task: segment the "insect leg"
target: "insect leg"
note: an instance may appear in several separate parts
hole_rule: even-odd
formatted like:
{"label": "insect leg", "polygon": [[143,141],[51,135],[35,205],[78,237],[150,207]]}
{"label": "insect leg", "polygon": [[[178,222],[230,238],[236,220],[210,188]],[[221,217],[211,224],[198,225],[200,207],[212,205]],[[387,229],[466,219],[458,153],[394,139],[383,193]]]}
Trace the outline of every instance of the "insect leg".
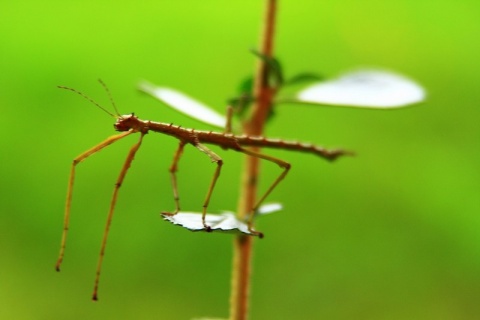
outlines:
{"label": "insect leg", "polygon": [[251,156],[259,158],[273,162],[277,164],[284,169],[281,174],[277,177],[264,194],[260,198],[254,206],[250,214],[248,224],[249,231],[257,235],[261,238],[264,235],[260,232],[253,231],[253,223],[254,217],[259,207],[262,203],[267,197],[284,178],[289,171],[291,167],[290,163],[274,157],[270,156],[257,152],[252,151],[247,149],[241,148],[239,151]]}
{"label": "insect leg", "polygon": [[183,151],[186,142],[180,140],[179,145],[174,155],[174,158],[172,163],[169,169],[171,176],[175,205],[175,209],[174,213],[170,213],[164,212],[162,213],[165,214],[174,215],[180,211],[180,202],[177,184],[176,173],[178,169],[178,163]]}
{"label": "insect leg", "polygon": [[202,221],[206,231],[211,231],[211,228],[205,223],[205,219],[209,202],[214,188],[217,180],[220,174],[222,165],[223,165],[223,160],[219,156],[204,145],[200,143],[193,144],[198,149],[206,154],[210,157],[211,161],[216,163],[217,165],[210,185],[203,205],[202,217]]}
{"label": "insect leg", "polygon": [[226,118],[225,133],[228,134],[232,133],[232,119],[234,111],[233,107],[229,105],[226,109]]}
{"label": "insect leg", "polygon": [[117,199],[118,193],[123,181],[136,153],[141,145],[145,133],[141,133],[139,141],[134,145],[133,145],[128,154],[115,185],[113,195],[111,200],[110,207],[108,215],[102,242],[101,247],[97,268],[94,289],[92,299],[94,300],[98,300],[98,296],[97,296],[99,281],[103,259],[104,257],[106,244],[113,215]]}
{"label": "insect leg", "polygon": [[69,227],[70,213],[72,197],[74,181],[75,177],[75,171],[76,165],[83,161],[91,155],[97,152],[111,144],[134,132],[135,131],[128,131],[123,133],[109,137],[104,141],[81,154],[74,159],[71,168],[67,192],[65,210],[64,220],[64,224],[59,255],[56,265],[56,270],[60,272],[60,267],[63,260],[66,244],[67,235]]}

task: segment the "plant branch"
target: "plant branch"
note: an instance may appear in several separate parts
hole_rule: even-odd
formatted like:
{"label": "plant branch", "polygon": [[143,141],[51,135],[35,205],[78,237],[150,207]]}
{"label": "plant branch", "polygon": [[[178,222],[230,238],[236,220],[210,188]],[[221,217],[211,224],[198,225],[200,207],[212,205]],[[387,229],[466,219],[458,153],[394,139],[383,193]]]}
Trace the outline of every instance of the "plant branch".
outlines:
{"label": "plant branch", "polygon": [[[246,320],[248,315],[250,282],[253,239],[251,236],[239,235],[234,239],[234,255],[230,307],[230,320]],[[268,66],[263,59],[258,59],[254,87],[254,94],[256,101],[253,107],[251,118],[244,123],[243,130],[246,135],[262,135],[265,122],[269,113],[274,91],[268,84]],[[241,194],[237,212],[240,219],[244,220],[251,211],[254,206],[257,192],[257,185],[259,173],[259,159],[255,157],[246,157],[245,162],[242,179]],[[266,10],[263,25],[260,51],[264,56],[271,57],[273,52],[273,47],[275,20],[277,0],[266,0]]]}

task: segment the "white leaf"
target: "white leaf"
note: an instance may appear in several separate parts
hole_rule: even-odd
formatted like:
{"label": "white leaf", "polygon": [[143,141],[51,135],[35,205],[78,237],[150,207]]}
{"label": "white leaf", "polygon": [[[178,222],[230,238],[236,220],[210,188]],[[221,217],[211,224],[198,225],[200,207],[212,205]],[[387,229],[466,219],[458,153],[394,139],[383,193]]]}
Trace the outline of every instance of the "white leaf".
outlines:
{"label": "white leaf", "polygon": [[139,90],[144,92],[163,102],[172,108],[193,118],[208,124],[221,128],[225,128],[226,122],[226,118],[222,115],[211,108],[176,90],[164,87],[160,87],[145,81],[142,81],[138,86]]}
{"label": "white leaf", "polygon": [[374,70],[361,70],[345,74],[336,79],[315,84],[310,86],[303,90],[297,95],[297,99],[302,102],[325,105],[331,105],[372,108],[392,108],[401,107],[421,102],[425,99],[425,92],[423,88],[411,80],[403,76],[386,71]]}
{"label": "white leaf", "polygon": [[260,207],[257,212],[257,214],[262,215],[264,215],[276,212],[281,211],[283,208],[282,204],[278,203],[269,203],[261,206]]}
{"label": "white leaf", "polygon": [[[207,213],[205,219],[206,225],[210,227],[211,231],[242,233],[250,235],[258,235],[248,230],[248,226],[246,222],[239,220],[233,212],[225,211],[220,214],[215,214]],[[181,211],[174,215],[168,214],[162,214],[163,219],[172,223],[183,227],[192,231],[204,231],[205,229],[202,220],[202,213],[198,212],[185,212]],[[278,203],[273,203],[271,204],[265,204],[258,209],[258,214],[267,214],[276,212],[282,209],[282,205]]]}
{"label": "white leaf", "polygon": [[[233,212],[225,212],[221,214],[207,214],[205,218],[205,223],[210,227],[211,231],[235,232],[239,232],[252,235],[252,233],[248,229],[248,225],[244,222],[239,221]],[[205,230],[202,220],[202,213],[196,212],[178,212],[176,215],[162,214],[163,219],[172,223],[183,227],[193,231],[200,231]]]}

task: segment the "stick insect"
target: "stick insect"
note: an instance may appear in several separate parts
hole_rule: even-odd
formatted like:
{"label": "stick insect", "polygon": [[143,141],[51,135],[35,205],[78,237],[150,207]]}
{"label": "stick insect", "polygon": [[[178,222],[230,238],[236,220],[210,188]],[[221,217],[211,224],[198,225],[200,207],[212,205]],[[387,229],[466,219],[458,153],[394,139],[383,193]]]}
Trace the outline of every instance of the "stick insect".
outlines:
{"label": "stick insect", "polygon": [[59,272],[64,256],[69,225],[72,197],[76,166],[92,155],[117,141],[136,133],[140,134],[137,142],[131,147],[116,182],[111,200],[101,247],[97,268],[92,300],[97,300],[99,280],[107,241],[119,190],[145,135],[151,131],[168,135],[179,140],[179,145],[174,154],[173,160],[169,168],[173,190],[175,208],[174,212],[164,212],[163,214],[174,215],[180,212],[180,199],[177,186],[177,178],[176,174],[180,158],[186,145],[191,145],[206,155],[216,166],[202,206],[202,221],[205,231],[211,231],[210,226],[205,222],[205,218],[212,194],[221,172],[223,161],[221,157],[207,147],[206,144],[211,144],[219,146],[224,149],[230,149],[254,157],[269,161],[278,165],[282,170],[279,175],[267,189],[250,211],[248,222],[248,228],[252,235],[263,237],[263,233],[253,230],[253,223],[254,217],[261,204],[275,188],[285,177],[289,171],[291,166],[288,162],[248,148],[249,147],[263,147],[297,151],[311,153],[327,160],[332,161],[341,156],[351,154],[350,152],[338,149],[330,150],[315,145],[254,136],[240,135],[233,134],[231,130],[231,122],[232,112],[228,112],[227,122],[224,132],[203,131],[199,130],[182,128],[171,123],[163,123],[146,120],[142,120],[132,113],[127,115],[120,115],[109,90],[103,82],[99,80],[108,95],[115,113],[113,114],[92,99],[81,92],[65,86],[59,86],[59,88],[69,90],[80,95],[108,114],[116,119],[114,127],[119,133],[110,137],[79,155],[72,162],[67,192],[64,221],[60,252],[55,268]]}

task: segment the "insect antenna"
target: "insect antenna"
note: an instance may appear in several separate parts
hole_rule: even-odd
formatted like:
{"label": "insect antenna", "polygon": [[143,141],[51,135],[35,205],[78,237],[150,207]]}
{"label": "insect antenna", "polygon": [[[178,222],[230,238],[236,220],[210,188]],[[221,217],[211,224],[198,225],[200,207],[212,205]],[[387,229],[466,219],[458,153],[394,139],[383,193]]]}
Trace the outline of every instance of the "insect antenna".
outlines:
{"label": "insect antenna", "polygon": [[105,83],[100,79],[98,79],[99,82],[103,87],[107,93],[109,97],[110,101],[113,106],[116,113],[118,117],[122,117],[121,116],[117,108],[110,91]]}
{"label": "insect antenna", "polygon": [[[91,98],[79,91],[75,89],[69,87],[63,86],[58,86],[58,88],[59,88],[71,91],[78,94],[92,103],[105,112],[111,116],[117,119],[118,117],[113,114],[103,107],[98,103]],[[116,110],[118,114],[118,112],[115,107],[115,111]]]}

